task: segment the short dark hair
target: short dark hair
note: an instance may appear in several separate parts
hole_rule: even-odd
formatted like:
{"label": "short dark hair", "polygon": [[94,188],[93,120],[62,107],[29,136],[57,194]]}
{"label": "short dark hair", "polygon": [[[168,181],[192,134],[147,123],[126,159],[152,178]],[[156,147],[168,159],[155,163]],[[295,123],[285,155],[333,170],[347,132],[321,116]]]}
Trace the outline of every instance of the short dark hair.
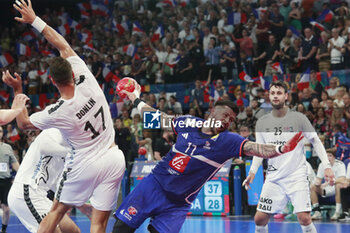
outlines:
{"label": "short dark hair", "polygon": [[214,107],[219,106],[227,106],[232,109],[233,112],[237,115],[239,112],[239,110],[237,106],[232,101],[226,100],[219,100],[215,103]]}
{"label": "short dark hair", "polygon": [[272,89],[270,88],[274,86],[277,87],[282,87],[285,91],[286,94],[288,92],[288,88],[286,84],[282,81],[281,80],[277,80],[277,81],[272,82],[270,85],[269,89]]}
{"label": "short dark hair", "polygon": [[63,85],[67,85],[73,82],[72,72],[72,68],[69,62],[65,59],[61,57],[55,57],[51,59],[49,63],[50,74],[56,84]]}

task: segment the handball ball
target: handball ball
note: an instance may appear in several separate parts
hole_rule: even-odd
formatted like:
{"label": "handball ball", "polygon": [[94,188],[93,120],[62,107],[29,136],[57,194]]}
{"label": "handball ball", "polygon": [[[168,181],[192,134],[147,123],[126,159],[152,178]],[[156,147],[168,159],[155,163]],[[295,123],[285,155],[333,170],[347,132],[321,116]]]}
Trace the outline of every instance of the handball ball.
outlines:
{"label": "handball ball", "polygon": [[127,96],[125,93],[121,93],[122,89],[123,90],[130,92],[133,92],[135,88],[135,86],[134,79],[126,77],[126,78],[121,79],[118,83],[116,87],[116,91],[118,95],[122,98],[128,97]]}
{"label": "handball ball", "polygon": [[140,155],[144,155],[148,152],[147,151],[145,147],[140,147],[138,150],[138,154]]}

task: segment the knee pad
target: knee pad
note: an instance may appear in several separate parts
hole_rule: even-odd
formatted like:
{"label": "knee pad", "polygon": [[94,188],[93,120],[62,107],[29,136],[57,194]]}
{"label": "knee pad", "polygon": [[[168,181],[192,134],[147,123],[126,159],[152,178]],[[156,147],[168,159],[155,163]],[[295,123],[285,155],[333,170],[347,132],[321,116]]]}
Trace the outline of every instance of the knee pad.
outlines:
{"label": "knee pad", "polygon": [[159,233],[151,224],[147,226],[149,227],[147,228],[150,233]]}
{"label": "knee pad", "polygon": [[120,219],[116,218],[116,221],[114,225],[112,233],[134,233],[136,229],[133,228],[128,225],[122,221]]}

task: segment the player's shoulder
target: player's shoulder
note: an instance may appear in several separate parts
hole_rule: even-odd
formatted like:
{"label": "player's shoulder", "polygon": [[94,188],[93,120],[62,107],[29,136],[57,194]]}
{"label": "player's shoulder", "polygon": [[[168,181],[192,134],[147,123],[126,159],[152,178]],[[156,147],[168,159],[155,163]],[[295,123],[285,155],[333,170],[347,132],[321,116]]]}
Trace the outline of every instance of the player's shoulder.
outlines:
{"label": "player's shoulder", "polygon": [[338,166],[345,166],[344,162],[340,160],[336,159],[335,160],[334,164],[336,164]]}
{"label": "player's shoulder", "polygon": [[3,148],[4,149],[8,150],[12,150],[12,149],[11,145],[6,143],[2,143],[1,145]]}
{"label": "player's shoulder", "polygon": [[57,102],[46,107],[47,112],[50,116],[51,115],[58,112],[58,110],[62,108],[62,107],[65,102],[65,101],[61,99],[60,98]]}
{"label": "player's shoulder", "polygon": [[257,120],[256,124],[261,124],[267,121],[269,121],[267,122],[271,121],[272,113],[270,112],[262,116]]}

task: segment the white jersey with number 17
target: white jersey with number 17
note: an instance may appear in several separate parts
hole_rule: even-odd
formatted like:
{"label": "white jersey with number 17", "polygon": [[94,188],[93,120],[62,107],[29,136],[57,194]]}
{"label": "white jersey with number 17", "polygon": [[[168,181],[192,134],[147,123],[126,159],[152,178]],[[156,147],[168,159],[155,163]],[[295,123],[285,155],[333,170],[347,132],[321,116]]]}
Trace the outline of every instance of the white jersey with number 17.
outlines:
{"label": "white jersey with number 17", "polygon": [[114,141],[114,131],[113,124],[108,104],[103,93],[96,80],[84,62],[77,56],[73,56],[66,59],[71,64],[74,75],[75,85],[74,97],[68,100],[61,98],[54,104],[47,107],[42,111],[31,115],[30,120],[33,125],[40,129],[55,128],[59,129],[63,136],[67,141],[71,147],[71,151],[67,159],[67,167],[85,166],[83,164],[94,162],[102,156],[108,149]]}
{"label": "white jersey with number 17", "polygon": [[[284,117],[275,117],[270,113],[265,115],[258,120],[256,126],[256,142],[259,143],[270,144],[283,145],[297,133],[297,132],[302,131],[304,136],[309,140],[315,137],[318,137],[313,128],[309,120],[301,113],[292,111],[289,109]],[[307,173],[306,159],[304,153],[304,143],[302,140],[294,150],[272,159],[268,159],[268,166],[266,180],[275,181],[285,178],[291,175],[296,176],[301,176],[305,177]]]}

